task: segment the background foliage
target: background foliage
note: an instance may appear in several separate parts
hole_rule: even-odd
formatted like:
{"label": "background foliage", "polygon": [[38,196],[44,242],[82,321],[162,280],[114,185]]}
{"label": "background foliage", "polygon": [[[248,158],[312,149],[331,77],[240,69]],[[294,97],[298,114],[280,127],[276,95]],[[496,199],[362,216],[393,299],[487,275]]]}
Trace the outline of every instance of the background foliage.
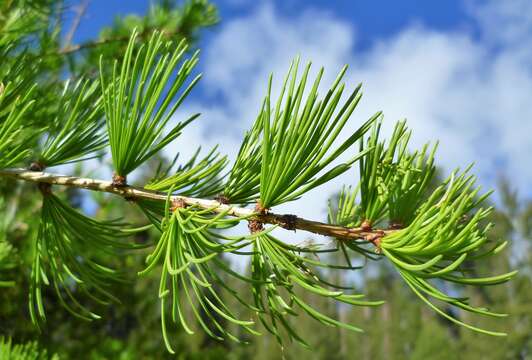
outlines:
{"label": "background foliage", "polygon": [[[512,315],[502,323],[511,336],[494,339],[457,327],[427,309],[404,284],[387,261],[370,262],[360,276],[341,279],[339,271],[334,282],[352,284],[373,299],[386,299],[387,303],[377,308],[360,308],[344,306],[302,292],[295,295],[326,315],[348,323],[360,324],[367,331],[362,334],[326,327],[310,318],[302,316],[292,323],[296,330],[312,347],[311,351],[289,343],[279,347],[274,336],[266,333],[260,337],[246,337],[250,344],[218,342],[199,332],[192,336],[173,330],[174,349],[181,359],[260,359],[309,357],[319,359],[390,359],[463,358],[524,359],[532,356],[532,302],[532,257],[529,251],[532,234],[532,203],[521,200],[507,180],[501,180],[500,189],[503,200],[489,218],[497,225],[490,231],[489,238],[513,240],[500,256],[482,264],[491,273],[505,273],[515,268],[521,269],[513,281],[487,291],[481,288],[468,289],[470,298],[480,298],[486,304],[504,304],[504,309]],[[46,306],[48,320],[40,334],[31,324],[29,311],[24,307],[31,278],[30,240],[39,230],[40,199],[27,196],[30,185],[1,179],[0,187],[2,203],[0,208],[0,334],[12,340],[0,340],[0,357],[15,352],[27,353],[26,358],[48,358],[47,352],[60,358],[125,359],[150,359],[175,358],[164,349],[160,325],[158,298],[144,295],[158,292],[160,268],[142,277],[125,274],[126,280],[113,285],[113,294],[124,303],[97,308],[103,320],[87,323],[66,313],[52,292],[41,295]],[[64,43],[61,16],[68,9],[62,2],[49,0],[7,1],[0,3],[0,76],[4,103],[10,104],[8,82],[18,76],[17,68],[24,67],[24,74],[32,73],[39,83],[37,87],[28,82],[18,82],[29,92],[38,92],[36,103],[21,101],[32,110],[32,129],[16,135],[32,145],[41,162],[49,166],[58,165],[55,159],[69,157],[55,152],[53,136],[44,144],[37,143],[34,133],[61,124],[62,132],[68,132],[73,113],[83,110],[83,102],[93,99],[79,97],[78,89],[90,86],[82,79],[96,79],[100,53],[104,53],[106,59],[121,59],[132,29],[137,28],[139,37],[148,39],[156,28],[164,31],[164,35],[177,41],[184,38],[194,41],[203,29],[219,22],[215,6],[206,1],[194,0],[179,4],[165,0],[153,6],[145,16],[125,16],[101,32],[100,38],[88,43],[75,45]],[[97,205],[97,218],[108,219],[121,215],[133,223],[142,223],[142,213],[118,200],[100,195],[92,195]],[[72,132],[67,138],[72,143],[73,159],[99,149],[100,141],[83,142],[83,134]],[[142,269],[149,249],[113,258],[113,267]],[[80,207],[84,195],[77,191],[63,189],[58,195],[76,209]],[[263,194],[267,206],[286,196],[281,185]],[[135,235],[137,244],[152,242],[157,235],[143,230]],[[247,194],[235,193],[243,187],[238,184],[227,195],[244,203],[250,201]],[[232,289],[245,286],[231,276],[220,275]],[[446,306],[443,311],[467,321],[469,315]],[[223,299],[231,308],[241,306],[233,296]],[[237,326],[223,319],[216,319],[230,329]],[[97,128],[88,128],[90,138],[99,133]],[[259,192],[258,180],[247,193]],[[166,189],[165,184],[154,182],[151,187]],[[65,76],[72,79],[69,87],[64,87]],[[378,218],[378,206],[372,203],[371,208]],[[301,177],[301,182],[311,186],[310,179]],[[8,116],[5,108],[1,108],[0,116]],[[487,328],[495,320],[484,319]],[[131,170],[124,165],[124,176]],[[16,51],[29,46],[27,52]],[[28,344],[17,348],[12,344]],[[252,304],[253,298],[243,300]],[[69,96],[59,98],[66,91]]]}

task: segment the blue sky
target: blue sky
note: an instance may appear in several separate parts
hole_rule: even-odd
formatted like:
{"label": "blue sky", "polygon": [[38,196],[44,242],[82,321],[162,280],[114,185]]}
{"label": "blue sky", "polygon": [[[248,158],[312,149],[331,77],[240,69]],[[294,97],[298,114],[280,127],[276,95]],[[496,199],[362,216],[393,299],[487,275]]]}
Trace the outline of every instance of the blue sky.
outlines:
{"label": "blue sky", "polygon": [[[406,118],[413,131],[412,144],[416,148],[428,141],[440,140],[438,162],[448,174],[455,167],[475,162],[475,172],[485,188],[493,188],[501,175],[509,176],[522,194],[530,198],[532,194],[532,56],[532,1],[520,0],[374,1],[343,0],[339,1],[312,0],[260,1],[227,0],[215,2],[219,7],[222,21],[219,26],[206,32],[200,44],[202,55],[199,69],[205,76],[177,117],[184,116],[192,112],[201,112],[202,116],[196,125],[189,128],[182,139],[168,148],[169,153],[191,154],[199,143],[209,147],[221,143],[221,151],[234,157],[243,133],[253,122],[265,90],[268,75],[273,72],[276,80],[284,75],[291,59],[298,55],[326,69],[325,83],[332,80],[342,65],[349,64],[348,88],[363,82],[364,96],[353,117],[351,130],[378,110],[384,110],[386,132],[390,132],[396,120]],[[109,0],[92,0],[89,9],[75,37],[76,42],[95,36],[101,27],[110,24],[114,17],[133,12],[143,14],[150,2]],[[356,181],[354,174],[349,174],[284,208],[318,220],[323,218],[327,197],[345,183],[352,184]]]}
{"label": "blue sky", "polygon": [[[407,25],[417,22],[430,25],[433,29],[448,30],[471,27],[470,18],[465,1],[458,0],[438,1],[406,0],[402,1],[376,0],[371,1],[347,0],[327,1],[323,0],[290,0],[286,1],[273,1],[279,12],[286,16],[296,16],[303,9],[313,8],[332,14],[341,20],[355,24],[361,40],[358,45],[361,48],[366,48],[379,39],[388,37]],[[150,1],[92,0],[86,16],[77,33],[75,39],[80,41],[94,37],[102,26],[110,25],[115,17],[130,13],[143,14],[149,6]],[[261,6],[261,1],[243,0],[215,1],[224,22],[240,17],[247,16]],[[204,44],[208,44],[210,34],[206,34]]]}

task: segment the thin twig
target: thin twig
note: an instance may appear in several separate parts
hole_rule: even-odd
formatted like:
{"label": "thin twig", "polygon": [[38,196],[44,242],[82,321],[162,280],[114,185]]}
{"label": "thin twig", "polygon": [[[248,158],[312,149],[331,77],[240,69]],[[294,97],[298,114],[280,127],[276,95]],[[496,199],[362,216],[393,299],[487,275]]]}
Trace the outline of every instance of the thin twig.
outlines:
{"label": "thin twig", "polygon": [[89,4],[91,0],[84,0],[73,9],[76,15],[72,22],[71,26],[68,32],[65,37],[63,49],[70,47],[75,33],[79,26],[82,18],[86,12]]}
{"label": "thin twig", "polygon": [[97,47],[101,45],[109,44],[115,42],[125,42],[129,40],[130,36],[119,36],[121,37],[108,38],[84,43],[80,44],[71,45],[63,48],[56,53],[50,53],[45,55],[55,55],[53,54],[61,55],[65,55],[73,53],[82,50],[90,48]]}
{"label": "thin twig", "polygon": [[[122,42],[126,42],[130,40],[130,34],[125,36],[120,36],[91,41],[85,43],[66,46],[55,53],[49,53],[44,55],[66,55],[77,52],[83,50],[113,43]],[[138,34],[140,39],[149,35],[157,29],[153,28],[148,28]],[[181,31],[180,29],[173,31],[164,31],[164,36],[171,37],[179,34]]]}
{"label": "thin twig", "polygon": [[[369,229],[365,227],[357,227],[351,228],[309,220],[288,214],[262,213],[250,208],[239,207],[228,204],[223,204],[216,200],[196,198],[176,195],[171,197],[171,201],[184,203],[189,206],[196,206],[217,213],[225,213],[230,216],[246,218],[250,220],[256,220],[262,223],[276,225],[289,230],[300,230],[344,240],[366,239],[378,247],[378,241],[381,237],[398,230],[389,230]],[[164,193],[133,186],[118,186],[109,181],[60,175],[17,168],[10,169],[0,169],[0,176],[9,177],[26,181],[65,186],[115,194],[130,200],[147,200],[166,201],[168,196]]]}

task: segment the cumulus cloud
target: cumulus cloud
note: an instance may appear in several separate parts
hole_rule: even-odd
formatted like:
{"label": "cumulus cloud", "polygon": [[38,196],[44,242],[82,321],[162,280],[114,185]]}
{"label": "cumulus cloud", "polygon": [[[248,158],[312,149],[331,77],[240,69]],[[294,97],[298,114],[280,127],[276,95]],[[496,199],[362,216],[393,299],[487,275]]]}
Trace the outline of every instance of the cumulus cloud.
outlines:
{"label": "cumulus cloud", "polygon": [[[194,132],[171,150],[191,148],[193,143],[222,144],[222,151],[235,156],[242,133],[253,123],[265,91],[268,75],[273,72],[278,80],[285,74],[291,59],[297,55],[327,69],[324,84],[331,80],[344,63],[351,64],[347,82],[353,86],[362,81],[365,95],[351,122],[351,131],[377,110],[384,110],[388,133],[396,120],[406,118],[413,131],[413,145],[418,146],[429,140],[440,140],[439,162],[447,171],[474,161],[482,184],[492,187],[500,174],[509,174],[522,192],[530,196],[532,177],[532,104],[532,52],[524,50],[526,42],[532,39],[532,11],[529,0],[518,1],[469,3],[473,21],[480,35],[461,31],[444,32],[431,29],[429,25],[412,25],[362,51],[356,51],[356,31],[354,26],[326,13],[308,10],[295,17],[282,17],[271,3],[257,7],[256,11],[246,16],[229,20],[222,24],[220,31],[205,48],[203,60],[205,73],[202,85],[206,95],[188,106],[187,111],[201,109],[203,116]],[[297,203],[285,205],[281,210],[294,212],[315,219],[324,219],[327,197],[339,189],[342,183],[353,183],[355,174],[351,173],[310,193]],[[520,4],[517,12],[510,4]]]}
{"label": "cumulus cloud", "polygon": [[495,0],[490,1],[471,0],[466,3],[470,12],[479,24],[482,32],[483,41],[491,45],[506,47],[516,47],[521,49],[530,48],[525,44],[530,41],[532,37],[532,2],[525,0],[497,1]]}

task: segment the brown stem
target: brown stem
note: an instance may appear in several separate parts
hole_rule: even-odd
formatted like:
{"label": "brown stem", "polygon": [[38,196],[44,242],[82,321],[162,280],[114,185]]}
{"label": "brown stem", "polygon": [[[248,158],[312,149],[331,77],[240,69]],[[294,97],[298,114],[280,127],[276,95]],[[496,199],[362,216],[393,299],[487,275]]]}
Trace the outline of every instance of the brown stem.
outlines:
{"label": "brown stem", "polygon": [[[309,220],[290,214],[278,214],[225,204],[215,200],[195,198],[175,195],[171,197],[172,204],[177,204],[181,207],[188,206],[196,206],[204,209],[208,209],[216,213],[225,213],[230,216],[241,217],[263,224],[273,224],[289,230],[300,230],[344,240],[364,239],[373,244],[378,248],[382,237],[398,230],[393,229],[383,230],[360,227],[351,228]],[[21,180],[54,185],[59,185],[115,194],[123,197],[128,200],[146,200],[167,201],[167,194],[129,185],[117,185],[109,181],[60,175],[17,168],[0,169],[0,176],[9,177]]]}

